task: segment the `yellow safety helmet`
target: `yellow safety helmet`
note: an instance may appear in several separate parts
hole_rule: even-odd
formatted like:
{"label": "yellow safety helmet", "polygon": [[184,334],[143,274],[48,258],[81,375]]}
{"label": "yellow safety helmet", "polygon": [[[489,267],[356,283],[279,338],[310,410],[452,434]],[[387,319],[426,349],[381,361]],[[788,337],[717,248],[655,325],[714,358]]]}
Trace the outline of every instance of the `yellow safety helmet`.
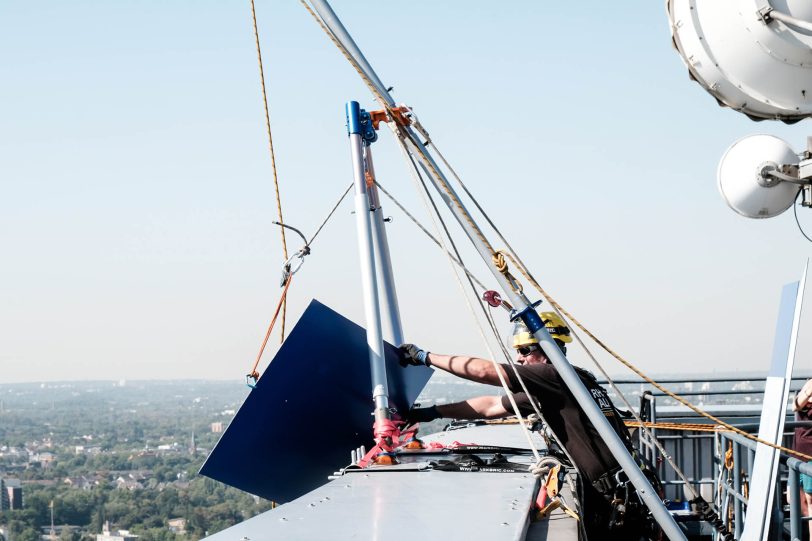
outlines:
{"label": "yellow safety helmet", "polygon": [[513,327],[511,343],[514,349],[531,345],[538,345],[539,341],[534,335],[530,333],[528,329],[521,319],[517,319]]}
{"label": "yellow safety helmet", "polygon": [[570,335],[570,330],[566,324],[556,312],[542,312],[540,315],[543,323],[553,339],[559,342],[568,343],[572,342],[572,339]]}
{"label": "yellow safety helmet", "polygon": [[[552,338],[556,340],[560,347],[565,347],[564,344],[572,342],[570,334],[570,330],[564,321],[554,312],[542,312],[540,315],[543,323],[550,334]],[[521,319],[517,319],[514,325],[511,342],[514,349],[531,345],[537,345],[539,342],[526,326]]]}

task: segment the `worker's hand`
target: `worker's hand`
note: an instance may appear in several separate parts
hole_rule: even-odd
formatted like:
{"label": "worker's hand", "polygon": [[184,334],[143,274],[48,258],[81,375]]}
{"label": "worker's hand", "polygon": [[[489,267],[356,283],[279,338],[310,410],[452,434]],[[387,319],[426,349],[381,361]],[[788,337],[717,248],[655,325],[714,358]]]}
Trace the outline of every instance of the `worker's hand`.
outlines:
{"label": "worker's hand", "polygon": [[432,406],[425,408],[412,408],[405,417],[410,424],[421,422],[430,422],[443,416],[438,411],[436,406]]}
{"label": "worker's hand", "polygon": [[426,351],[413,344],[407,343],[399,346],[401,354],[400,364],[403,366],[414,365],[428,365],[427,360],[429,353]]}

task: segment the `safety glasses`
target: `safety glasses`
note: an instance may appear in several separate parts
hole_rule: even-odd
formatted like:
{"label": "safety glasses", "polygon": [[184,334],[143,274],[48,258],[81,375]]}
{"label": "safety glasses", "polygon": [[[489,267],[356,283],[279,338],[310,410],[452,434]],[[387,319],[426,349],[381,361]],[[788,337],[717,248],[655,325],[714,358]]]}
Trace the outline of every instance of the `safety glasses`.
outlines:
{"label": "safety glasses", "polygon": [[523,356],[529,355],[531,353],[535,351],[538,351],[538,346],[532,345],[530,346],[524,346],[517,348],[518,353]]}

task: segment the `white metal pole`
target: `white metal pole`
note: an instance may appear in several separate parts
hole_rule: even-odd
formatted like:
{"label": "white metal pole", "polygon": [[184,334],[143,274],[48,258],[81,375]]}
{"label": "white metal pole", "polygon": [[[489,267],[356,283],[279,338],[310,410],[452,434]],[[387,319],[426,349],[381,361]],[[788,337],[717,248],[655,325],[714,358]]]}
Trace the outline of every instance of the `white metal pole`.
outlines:
{"label": "white metal pole", "polygon": [[373,250],[373,220],[366,188],[364,152],[364,142],[361,135],[360,116],[360,108],[357,102],[349,102],[346,107],[354,179],[356,223],[364,301],[365,315],[373,391],[373,398],[375,405],[375,420],[380,421],[389,418],[388,387],[384,357],[383,342],[377,283]]}
{"label": "white metal pole", "polygon": [[[373,229],[372,231],[376,268],[378,272],[378,283],[381,296],[381,308],[383,319],[388,325],[391,336],[391,343],[397,346],[403,343],[404,339],[392,264],[381,204],[377,187],[374,183],[367,186],[367,191],[371,209],[373,209],[372,216]],[[367,170],[373,180],[376,179],[372,157],[371,147],[367,146],[365,155]]]}

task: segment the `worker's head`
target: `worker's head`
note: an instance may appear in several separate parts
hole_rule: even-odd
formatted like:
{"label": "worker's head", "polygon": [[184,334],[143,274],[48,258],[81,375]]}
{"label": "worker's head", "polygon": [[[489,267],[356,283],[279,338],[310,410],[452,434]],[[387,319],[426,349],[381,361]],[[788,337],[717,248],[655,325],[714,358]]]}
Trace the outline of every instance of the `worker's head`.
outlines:
{"label": "worker's head", "polygon": [[[521,364],[530,364],[546,363],[550,361],[541,349],[538,339],[533,335],[521,320],[516,319],[511,337],[511,344],[518,354],[517,362]],[[544,312],[540,314],[544,325],[563,353],[566,353],[566,344],[572,341],[569,329],[560,317],[555,312]]]}
{"label": "worker's head", "polygon": [[512,347],[517,351],[517,363],[522,364],[536,364],[550,362],[540,347],[538,339],[534,336],[520,319],[516,319],[510,339]]}

